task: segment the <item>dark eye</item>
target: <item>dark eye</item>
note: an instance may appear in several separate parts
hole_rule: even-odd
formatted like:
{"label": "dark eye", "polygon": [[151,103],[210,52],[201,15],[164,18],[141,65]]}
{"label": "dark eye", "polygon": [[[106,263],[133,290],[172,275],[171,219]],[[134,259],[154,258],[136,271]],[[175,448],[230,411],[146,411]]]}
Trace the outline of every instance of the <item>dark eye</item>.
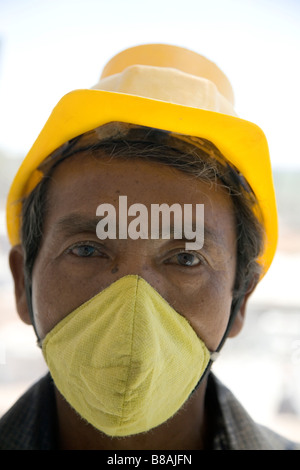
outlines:
{"label": "dark eye", "polygon": [[205,263],[201,256],[195,253],[190,252],[186,252],[182,251],[184,252],[177,253],[165,260],[165,264],[169,264],[174,265],[185,267],[194,267],[201,264]]}
{"label": "dark eye", "polygon": [[88,257],[105,256],[98,248],[92,245],[84,244],[80,244],[82,245],[75,245],[68,250],[68,252],[78,257],[83,257],[87,258]]}
{"label": "dark eye", "polygon": [[176,255],[177,260],[180,265],[185,266],[194,266],[199,264],[200,262],[199,258],[195,255],[191,253],[185,252],[184,252]]}
{"label": "dark eye", "polygon": [[80,246],[73,249],[72,252],[78,256],[83,257],[89,257],[93,256],[96,250],[95,249],[93,246],[85,245],[81,246]]}

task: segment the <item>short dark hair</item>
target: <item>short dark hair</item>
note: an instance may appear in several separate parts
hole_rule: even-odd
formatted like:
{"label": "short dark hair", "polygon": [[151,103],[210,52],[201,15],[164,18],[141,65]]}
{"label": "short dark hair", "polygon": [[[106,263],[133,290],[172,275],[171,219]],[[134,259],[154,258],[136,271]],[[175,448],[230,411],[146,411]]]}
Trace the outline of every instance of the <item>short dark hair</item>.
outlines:
{"label": "short dark hair", "polygon": [[212,142],[205,139],[185,136],[146,127],[120,123],[111,123],[72,139],[47,158],[40,167],[44,174],[41,181],[23,202],[22,207],[21,239],[25,255],[25,274],[27,282],[31,284],[32,270],[42,242],[44,221],[47,213],[47,205],[48,187],[55,169],[62,161],[79,153],[86,153],[98,158],[104,155],[114,158],[131,159],[143,159],[171,166],[202,181],[217,183],[228,191],[232,199],[236,223],[237,241],[237,260],[235,284],[233,291],[233,298],[237,298],[244,294],[251,282],[258,280],[261,272],[261,267],[257,261],[263,250],[264,232],[262,222],[257,218],[258,204],[254,194],[246,181],[236,168],[231,165]]}

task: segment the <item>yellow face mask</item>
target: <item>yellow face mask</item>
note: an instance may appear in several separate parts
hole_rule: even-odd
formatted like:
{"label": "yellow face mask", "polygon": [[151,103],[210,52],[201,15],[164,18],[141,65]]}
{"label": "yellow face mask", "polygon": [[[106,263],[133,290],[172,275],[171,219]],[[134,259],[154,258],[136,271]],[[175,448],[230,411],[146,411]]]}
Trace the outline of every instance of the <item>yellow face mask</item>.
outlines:
{"label": "yellow face mask", "polygon": [[210,358],[210,353],[205,345],[198,337],[186,319],[179,314],[144,280],[138,276],[130,275],[120,279],[72,312],[54,327],[43,341],[42,346],[44,356],[56,386],[67,401],[80,415],[97,429],[110,436],[125,436],[147,431],[161,424],[175,414],[188,398],[207,368]]}

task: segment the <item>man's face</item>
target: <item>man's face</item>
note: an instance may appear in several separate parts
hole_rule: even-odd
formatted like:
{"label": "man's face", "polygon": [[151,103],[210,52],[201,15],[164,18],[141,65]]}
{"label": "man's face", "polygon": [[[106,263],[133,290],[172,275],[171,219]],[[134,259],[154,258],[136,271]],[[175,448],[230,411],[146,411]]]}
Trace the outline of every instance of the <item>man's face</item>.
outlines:
{"label": "man's face", "polygon": [[[125,275],[136,274],[142,277],[164,297],[174,309],[188,320],[195,331],[211,350],[216,349],[224,333],[229,319],[236,264],[236,239],[235,222],[231,200],[226,192],[214,184],[205,183],[164,165],[145,161],[84,157],[78,155],[60,164],[54,173],[48,192],[48,210],[45,221],[43,241],[33,269],[33,308],[39,335],[42,339],[56,324],[76,308],[114,282]],[[135,203],[144,204],[151,214],[151,204],[194,204],[204,204],[205,224],[204,247],[200,250],[184,256],[186,240],[170,239],[112,239],[100,240],[96,233],[96,209],[100,204],[107,203],[114,205],[118,216],[119,196],[127,196],[128,207]]]}

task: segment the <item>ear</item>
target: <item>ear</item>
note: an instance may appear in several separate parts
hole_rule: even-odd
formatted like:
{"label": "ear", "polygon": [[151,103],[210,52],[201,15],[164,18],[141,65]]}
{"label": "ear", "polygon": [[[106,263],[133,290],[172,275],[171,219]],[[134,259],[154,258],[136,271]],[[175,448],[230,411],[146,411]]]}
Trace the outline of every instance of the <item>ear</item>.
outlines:
{"label": "ear", "polygon": [[238,335],[242,329],[245,321],[246,313],[246,309],[249,298],[255,289],[258,283],[258,277],[254,277],[248,289],[244,295],[240,308],[236,316],[229,333],[228,337],[232,338]]}
{"label": "ear", "polygon": [[24,263],[24,254],[21,245],[15,245],[11,250],[9,256],[9,262],[14,282],[15,298],[17,311],[22,321],[23,321],[27,324],[31,324],[30,316],[27,301],[25,286]]}

